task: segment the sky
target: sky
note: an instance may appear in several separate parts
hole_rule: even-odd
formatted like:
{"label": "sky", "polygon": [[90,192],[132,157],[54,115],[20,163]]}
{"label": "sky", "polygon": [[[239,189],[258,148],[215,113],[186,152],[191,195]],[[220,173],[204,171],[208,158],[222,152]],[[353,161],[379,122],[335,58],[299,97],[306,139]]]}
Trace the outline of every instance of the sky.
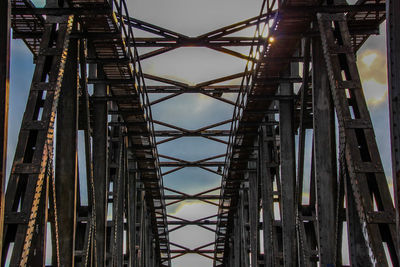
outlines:
{"label": "sky", "polygon": [[[208,32],[258,15],[263,1],[255,0],[246,1],[234,0],[205,1],[181,0],[163,1],[153,0],[136,0],[129,3],[134,17],[149,23],[193,37],[204,34]],[[244,71],[246,61],[206,48],[198,48],[188,47],[175,50],[153,58],[143,60],[142,64],[144,72],[187,83],[191,85]],[[186,94],[156,105],[152,107],[154,119],[169,123],[192,130],[211,124],[232,118],[233,106],[200,94]],[[188,137],[158,146],[159,153],[193,161],[215,155],[226,153],[226,145],[199,137]],[[221,180],[220,176],[198,168],[186,168],[175,173],[164,176],[164,185],[186,193],[193,194],[212,188],[220,186]],[[215,241],[215,233],[197,226],[187,226],[171,233],[170,240],[175,243],[193,248]],[[217,207],[197,201],[186,201],[168,207],[168,213],[189,220],[193,220],[212,215],[217,213]],[[189,254],[172,261],[174,267],[199,267],[212,266],[212,260],[195,254]],[[250,37],[254,36],[254,27],[236,35]],[[140,37],[151,36],[136,29],[135,36]],[[224,98],[235,100],[237,95],[223,94]],[[240,84],[240,78],[226,83],[233,84]],[[248,56],[248,48],[237,50]],[[231,124],[227,124],[217,129],[229,129]],[[140,49],[140,53],[148,52],[148,49]],[[151,80],[146,84],[155,84]],[[215,161],[224,161],[223,157]],[[213,249],[212,245],[204,249]],[[151,96],[151,98],[157,98],[161,96]],[[219,190],[212,193],[219,194]]]}
{"label": "sky", "polygon": [[[206,0],[202,1],[190,0],[129,0],[130,15],[136,18],[193,37],[258,15],[262,0]],[[391,168],[387,90],[385,25],[381,25],[381,35],[372,37],[368,41],[358,53],[358,65],[363,84],[386,174],[391,184]],[[142,61],[143,72],[193,84],[244,71],[246,61],[205,48],[191,48],[178,49],[153,58]],[[193,130],[214,123],[232,118],[233,106],[200,94],[186,94],[152,106],[153,119]],[[21,41],[12,39],[11,64],[9,135],[8,156],[8,174],[11,165],[17,140],[20,123],[25,106],[33,71],[32,56]],[[226,152],[226,145],[199,137],[186,137],[157,146],[159,154],[170,156],[191,161],[198,160]],[[194,194],[220,186],[220,176],[198,168],[187,168],[164,176],[164,186],[190,194]],[[196,226],[188,226],[170,233],[170,241],[192,248],[214,241],[214,233]],[[216,206],[197,201],[186,201],[168,207],[168,214],[190,220],[194,220],[217,213]],[[173,267],[203,267],[212,266],[212,261],[206,257],[190,254],[173,260]],[[236,35],[252,37],[255,29],[249,29]],[[152,36],[147,33],[135,30],[135,37]],[[235,100],[236,95],[223,94],[225,98]],[[214,129],[230,129],[228,124]],[[150,95],[151,100],[157,99],[162,95]],[[227,83],[237,84],[241,81],[237,79]],[[167,129],[167,128],[156,125],[156,129]],[[147,85],[158,84],[148,80]],[[149,49],[141,49],[140,53],[145,53]],[[162,168],[163,173],[171,168]],[[247,50],[241,49],[242,53],[247,54]],[[215,161],[224,161],[223,157]],[[211,194],[220,193],[216,191]]]}

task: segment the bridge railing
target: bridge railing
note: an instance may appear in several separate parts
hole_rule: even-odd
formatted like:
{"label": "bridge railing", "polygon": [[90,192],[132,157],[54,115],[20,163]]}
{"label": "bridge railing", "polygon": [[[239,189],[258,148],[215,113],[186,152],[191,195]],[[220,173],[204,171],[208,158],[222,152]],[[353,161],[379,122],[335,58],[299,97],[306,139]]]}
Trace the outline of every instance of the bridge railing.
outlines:
{"label": "bridge railing", "polygon": [[[229,174],[229,169],[233,156],[234,148],[238,134],[239,126],[243,116],[243,113],[246,108],[249,94],[251,93],[254,85],[253,80],[260,66],[259,61],[269,49],[273,41],[273,34],[277,21],[277,10],[281,4],[282,0],[264,0],[262,5],[253,39],[252,45],[248,57],[254,60],[248,60],[245,67],[244,75],[242,79],[233,114],[225,161],[221,185],[221,196],[219,205],[217,229],[216,230],[216,246],[218,246],[218,235],[223,232],[223,227],[222,217],[227,215],[226,207],[229,207],[230,202],[229,198],[224,197],[225,192],[225,188]],[[218,255],[218,247],[216,247],[215,258],[216,260],[222,255]],[[214,261],[214,266],[216,266],[216,261]]]}
{"label": "bridge railing", "polygon": [[[156,144],[155,132],[154,127],[150,102],[148,95],[139,55],[135,42],[132,25],[126,0],[112,0],[114,13],[118,22],[119,29],[122,34],[126,48],[126,52],[130,60],[130,66],[137,94],[139,95],[148,129],[150,133],[149,138],[150,145],[155,163],[155,167],[157,172],[158,184],[160,191],[160,200],[163,212],[163,224],[165,227],[164,231],[165,237],[168,241],[166,207],[163,186],[163,182]],[[169,250],[166,258],[170,259]]]}

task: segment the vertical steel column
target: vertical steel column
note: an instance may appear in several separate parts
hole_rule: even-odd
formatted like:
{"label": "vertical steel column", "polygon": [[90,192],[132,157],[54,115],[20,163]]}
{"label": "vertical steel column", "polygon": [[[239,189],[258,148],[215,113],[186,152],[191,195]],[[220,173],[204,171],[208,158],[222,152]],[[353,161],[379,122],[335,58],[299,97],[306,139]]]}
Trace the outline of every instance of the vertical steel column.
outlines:
{"label": "vertical steel column", "polygon": [[240,267],[240,234],[239,219],[238,210],[235,215],[234,222],[234,231],[233,236],[234,234],[234,241],[233,239],[234,245],[233,251],[234,257],[234,262],[232,265],[235,267]]}
{"label": "vertical steel column", "polygon": [[301,266],[311,266],[309,254],[310,246],[308,246],[304,217],[304,208],[302,204],[303,194],[304,170],[305,152],[306,130],[307,126],[306,122],[309,117],[307,110],[307,103],[310,102],[311,98],[309,91],[309,85],[310,75],[309,71],[310,63],[310,38],[307,37],[302,40],[302,55],[304,59],[302,85],[299,92],[300,96],[300,112],[298,136],[298,150],[297,169],[296,192],[297,224],[298,252],[298,264]]}
{"label": "vertical steel column", "polygon": [[124,162],[125,160],[125,148],[126,146],[125,137],[122,136],[122,131],[123,130],[119,129],[119,137],[120,141],[119,148],[120,157],[119,161],[118,173],[116,173],[113,186],[113,201],[114,199],[113,208],[113,217],[115,213],[114,223],[115,235],[115,239],[113,255],[113,266],[123,266],[123,244],[124,222],[124,206],[125,184]]}
{"label": "vertical steel column", "polygon": [[245,182],[241,187],[240,189],[239,198],[240,203],[239,214],[240,225],[241,233],[240,232],[241,238],[240,240],[241,244],[241,262],[240,266],[243,267],[249,267],[249,244],[248,246],[249,239],[247,226],[249,221],[248,210],[248,203],[247,199],[248,195],[247,189],[248,191],[248,187]]}
{"label": "vertical steel column", "polygon": [[[120,123],[120,119],[118,115],[111,115],[111,125],[109,132],[109,161],[108,170],[109,174],[107,187],[110,191],[108,195],[112,197],[107,199],[107,203],[112,203],[112,220],[107,222],[112,224],[107,226],[107,249],[110,253],[110,257],[107,257],[107,266],[119,266],[122,264],[121,259],[123,251],[121,250],[123,239],[122,235],[123,233],[123,218],[124,212],[123,208],[125,183],[123,170],[124,170],[125,151],[124,147],[125,145],[124,138],[122,134],[123,129]],[[111,102],[109,107],[111,112],[116,112],[118,108],[114,102]],[[112,192],[111,189],[111,184],[112,186]]]}
{"label": "vertical steel column", "polygon": [[229,248],[228,265],[230,266],[234,266],[234,259],[235,255],[234,254],[234,235],[233,232],[229,238]]}
{"label": "vertical steel column", "polygon": [[77,142],[78,118],[78,39],[71,39],[69,43],[69,51],[66,63],[57,114],[56,149],[56,153],[55,186],[59,220],[60,256],[61,266],[74,266],[75,237],[76,223],[78,168],[77,161]]}
{"label": "vertical steel column", "polygon": [[[96,100],[93,105],[95,110],[93,128],[93,157],[94,175],[96,207],[96,231],[95,235],[96,243],[96,253],[97,267],[104,267],[106,260],[106,232],[107,210],[107,203],[108,191],[107,187],[108,171],[108,120],[107,116],[108,112],[107,102],[103,100]],[[107,86],[104,84],[96,84],[94,87],[94,97],[105,97],[107,94]],[[97,78],[104,78],[103,70],[101,65],[97,65]]]}
{"label": "vertical steel column", "polygon": [[[2,0],[0,4],[0,128],[0,151],[2,158],[0,162],[0,233],[3,233],[4,213],[5,183],[6,175],[7,140],[8,122],[9,80],[10,54],[10,0]],[[0,240],[0,252],[2,251],[3,243],[3,237]],[[0,263],[1,261],[1,252],[0,254]]]}
{"label": "vertical steel column", "polygon": [[[249,170],[247,175],[249,182],[249,216],[250,234],[249,232],[251,259],[251,267],[258,267],[259,241],[259,233],[258,229],[259,221],[259,202],[258,193],[259,189],[258,184],[259,179],[258,178],[259,173],[257,170],[257,161],[258,151],[252,154],[250,161],[248,163],[248,168]],[[258,144],[258,139],[255,143],[256,147]]]}
{"label": "vertical steel column", "polygon": [[313,114],[314,146],[314,171],[316,183],[317,209],[318,242],[319,260],[321,266],[335,265],[337,239],[336,241],[336,222],[337,218],[336,211],[337,184],[336,169],[336,155],[335,126],[334,111],[332,99],[329,87],[329,83],[320,38],[316,37],[312,41],[313,84],[312,89]]}
{"label": "vertical steel column", "polygon": [[146,208],[145,217],[145,226],[146,230],[145,243],[144,249],[145,259],[145,267],[150,267],[151,248],[151,244],[152,236],[150,223],[150,215],[148,210]]}
{"label": "vertical steel column", "polygon": [[261,126],[261,132],[259,140],[260,149],[259,150],[259,154],[261,186],[261,193],[263,213],[263,231],[264,253],[264,266],[273,266],[274,258],[273,226],[274,218],[273,190],[273,178],[269,169],[267,165],[271,162],[270,158],[269,149],[267,138],[267,131],[266,126]]}
{"label": "vertical steel column", "polygon": [[398,255],[400,255],[400,113],[400,76],[399,72],[400,68],[400,53],[399,49],[400,45],[400,2],[396,0],[386,0],[387,10],[386,14],[387,18],[387,36],[388,74],[389,96],[391,130],[392,156],[392,162],[394,193],[396,215],[397,245]]}
{"label": "vertical steel column", "polygon": [[[281,258],[282,252],[281,248],[282,244],[278,240],[278,228],[282,227],[278,224],[282,221],[275,217],[274,202],[279,202],[280,196],[279,167],[276,150],[275,136],[274,134],[275,128],[272,126],[261,126],[260,137],[260,143],[259,160],[260,164],[261,190],[261,195],[263,211],[263,229],[264,251],[264,266],[278,266]],[[274,191],[274,178],[277,186],[277,191]],[[267,116],[266,121],[272,120],[272,116]]]}
{"label": "vertical steel column", "polygon": [[[282,215],[282,227],[283,247],[284,267],[291,267],[296,266],[296,239],[295,194],[295,182],[296,178],[295,163],[295,151],[293,109],[293,100],[280,100],[279,105],[279,128],[281,144],[281,193]],[[293,95],[293,84],[286,82],[280,84],[280,95],[291,96]],[[282,74],[285,76],[290,76],[297,68],[290,67],[287,71]]]}
{"label": "vertical steel column", "polygon": [[141,182],[140,187],[140,193],[138,197],[138,203],[137,208],[138,206],[139,213],[137,217],[137,222],[139,225],[137,232],[138,232],[138,251],[137,266],[140,267],[145,267],[144,260],[144,244],[146,236],[145,227],[145,197],[143,185]]}
{"label": "vertical steel column", "polygon": [[[81,77],[80,82],[80,87],[82,91],[79,102],[79,117],[78,126],[80,130],[84,130],[85,155],[86,169],[86,177],[88,200],[87,223],[84,232],[84,244],[81,248],[85,251],[84,258],[81,257],[81,263],[87,263],[87,266],[93,266],[94,244],[95,215],[94,208],[95,201],[94,192],[93,170],[92,141],[91,136],[92,128],[90,118],[89,95],[87,81],[87,64],[86,60],[87,52],[87,41],[81,39],[79,45],[79,50],[80,72]],[[77,260],[79,253],[76,253],[75,261],[75,265],[77,265]],[[79,238],[80,233],[76,232],[76,238]]]}
{"label": "vertical steel column", "polygon": [[128,172],[127,187],[128,185],[127,194],[127,211],[128,233],[128,238],[129,262],[128,267],[136,267],[135,260],[136,262],[136,220],[137,198],[137,191],[136,187],[137,175],[138,175],[136,163],[133,160],[129,150],[128,165]]}
{"label": "vertical steel column", "polygon": [[[118,237],[120,229],[120,215],[124,213],[119,208],[122,195],[120,190],[121,188],[121,175],[123,155],[121,126],[119,124],[119,120],[118,115],[111,115],[111,122],[112,125],[109,130],[109,139],[108,146],[109,150],[108,159],[108,182],[106,186],[109,191],[107,200],[107,204],[112,204],[112,216],[111,220],[107,220],[107,231],[106,244],[108,256],[107,257],[107,266],[116,266],[119,253],[117,246],[119,242]],[[111,111],[117,111],[117,107],[114,102],[111,102],[109,107]]]}

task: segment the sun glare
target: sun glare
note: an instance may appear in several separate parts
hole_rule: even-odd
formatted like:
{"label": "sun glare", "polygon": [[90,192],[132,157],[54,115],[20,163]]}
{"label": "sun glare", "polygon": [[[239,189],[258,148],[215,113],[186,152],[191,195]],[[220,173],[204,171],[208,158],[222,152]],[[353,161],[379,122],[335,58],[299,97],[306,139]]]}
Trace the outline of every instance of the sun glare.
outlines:
{"label": "sun glare", "polygon": [[274,43],[275,42],[275,38],[271,36],[272,37],[269,37],[268,41],[269,39],[269,43]]}

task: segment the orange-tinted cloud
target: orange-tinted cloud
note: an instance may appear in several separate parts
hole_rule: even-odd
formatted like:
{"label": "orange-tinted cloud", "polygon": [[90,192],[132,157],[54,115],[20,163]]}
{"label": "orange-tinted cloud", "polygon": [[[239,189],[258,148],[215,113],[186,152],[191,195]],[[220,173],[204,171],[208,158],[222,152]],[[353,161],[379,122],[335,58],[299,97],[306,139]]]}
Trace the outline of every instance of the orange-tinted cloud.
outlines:
{"label": "orange-tinted cloud", "polygon": [[373,49],[368,49],[359,54],[357,62],[362,82],[363,81],[374,80],[378,83],[383,84],[387,84],[387,68],[386,55],[382,51]]}

